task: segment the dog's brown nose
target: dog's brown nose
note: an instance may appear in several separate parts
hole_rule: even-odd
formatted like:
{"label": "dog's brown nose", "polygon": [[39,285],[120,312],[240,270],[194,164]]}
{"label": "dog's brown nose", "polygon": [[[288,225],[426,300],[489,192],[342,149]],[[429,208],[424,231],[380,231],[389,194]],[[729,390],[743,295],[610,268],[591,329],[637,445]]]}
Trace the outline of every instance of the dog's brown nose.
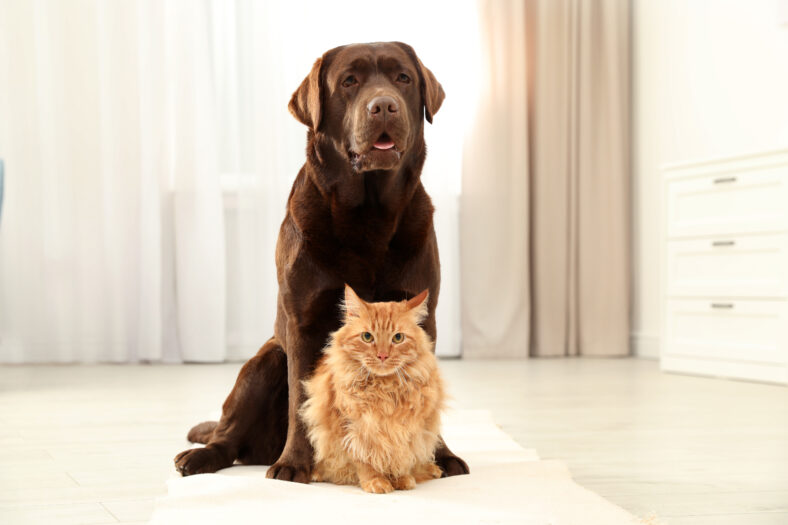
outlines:
{"label": "dog's brown nose", "polygon": [[373,117],[383,115],[387,113],[397,113],[399,110],[399,106],[397,102],[393,97],[387,96],[379,96],[372,99],[367,106],[368,111]]}

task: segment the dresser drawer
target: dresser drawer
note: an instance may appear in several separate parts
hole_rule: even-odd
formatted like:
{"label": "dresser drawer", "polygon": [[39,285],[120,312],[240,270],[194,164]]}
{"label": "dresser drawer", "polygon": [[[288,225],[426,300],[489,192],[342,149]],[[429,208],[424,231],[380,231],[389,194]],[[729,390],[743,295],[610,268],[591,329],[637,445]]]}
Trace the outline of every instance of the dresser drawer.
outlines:
{"label": "dresser drawer", "polygon": [[788,234],[733,236],[686,240],[672,240],[667,242],[667,274],[668,294],[674,296],[782,297],[788,297]]}
{"label": "dresser drawer", "polygon": [[785,364],[788,360],[788,349],[786,335],[788,327],[788,302],[784,301],[674,299],[668,301],[666,310],[664,354],[668,356],[717,360],[727,360],[754,363]]}
{"label": "dresser drawer", "polygon": [[762,167],[745,171],[729,171],[688,179],[672,179],[667,181],[667,232],[669,237],[705,235],[721,235],[765,231],[785,231],[788,226],[788,168],[783,165],[774,167]]}

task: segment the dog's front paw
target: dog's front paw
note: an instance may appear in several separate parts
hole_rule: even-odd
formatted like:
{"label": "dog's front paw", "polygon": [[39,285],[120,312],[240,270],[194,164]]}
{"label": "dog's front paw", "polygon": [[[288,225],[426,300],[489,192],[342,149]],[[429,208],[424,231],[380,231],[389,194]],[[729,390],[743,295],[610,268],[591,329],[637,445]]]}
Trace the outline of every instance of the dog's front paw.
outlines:
{"label": "dog's front paw", "polygon": [[447,477],[457,475],[469,474],[469,468],[466,462],[457,456],[451,453],[449,453],[435,458],[436,463],[443,473],[441,477]]}
{"label": "dog's front paw", "polygon": [[174,459],[176,469],[184,476],[205,473],[212,473],[232,465],[232,460],[228,459],[225,454],[221,451],[211,447],[204,447],[185,450],[177,455]]}
{"label": "dog's front paw", "polygon": [[295,462],[286,458],[280,458],[277,462],[270,466],[266,473],[266,478],[309,484],[312,472],[312,465],[308,463]]}

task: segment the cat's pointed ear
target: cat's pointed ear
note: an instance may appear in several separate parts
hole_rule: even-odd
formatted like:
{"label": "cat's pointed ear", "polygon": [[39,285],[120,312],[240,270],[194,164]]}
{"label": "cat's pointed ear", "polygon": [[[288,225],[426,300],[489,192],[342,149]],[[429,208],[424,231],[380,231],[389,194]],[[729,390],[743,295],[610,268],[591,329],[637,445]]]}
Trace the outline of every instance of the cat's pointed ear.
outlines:
{"label": "cat's pointed ear", "polygon": [[406,306],[409,311],[413,312],[416,317],[416,322],[420,323],[422,321],[428,316],[428,306],[429,290],[427,289],[407,301]]}
{"label": "cat's pointed ear", "polygon": [[345,287],[344,300],[343,307],[345,312],[346,318],[351,317],[359,317],[363,309],[365,308],[364,303],[350,286],[346,284]]}

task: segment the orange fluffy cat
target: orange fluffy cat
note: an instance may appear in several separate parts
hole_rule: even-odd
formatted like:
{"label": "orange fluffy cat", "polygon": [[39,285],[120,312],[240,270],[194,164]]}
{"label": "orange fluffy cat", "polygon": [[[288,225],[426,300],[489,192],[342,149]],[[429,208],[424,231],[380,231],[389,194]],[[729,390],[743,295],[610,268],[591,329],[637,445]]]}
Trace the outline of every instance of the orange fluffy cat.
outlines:
{"label": "orange fluffy cat", "polygon": [[434,462],[434,451],[439,441],[440,413],[444,403],[444,387],[432,350],[434,344],[419,324],[427,314],[428,290],[405,302],[365,303],[347,285],[345,291],[345,324],[332,335],[313,376],[304,382],[307,399],[300,410],[316,455],[313,481],[327,481],[339,484],[358,484],[367,492],[380,493],[411,489],[419,482],[440,477],[441,472]]}

